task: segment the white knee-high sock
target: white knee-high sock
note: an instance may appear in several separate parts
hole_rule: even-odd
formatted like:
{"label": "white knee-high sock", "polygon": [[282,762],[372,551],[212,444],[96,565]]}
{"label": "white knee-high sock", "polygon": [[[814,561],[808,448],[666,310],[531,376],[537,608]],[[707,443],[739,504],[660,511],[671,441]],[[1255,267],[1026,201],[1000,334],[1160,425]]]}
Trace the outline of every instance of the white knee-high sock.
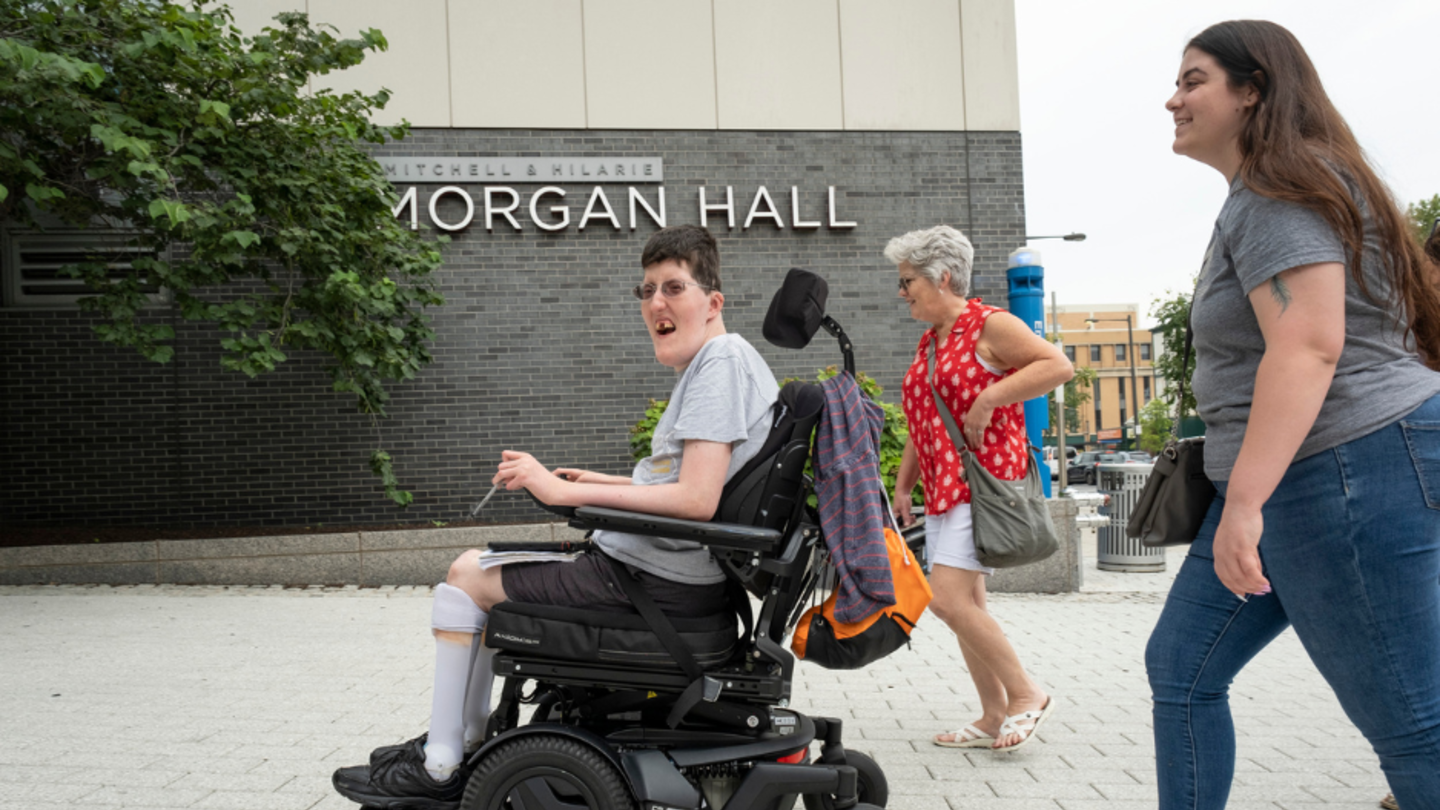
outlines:
{"label": "white knee-high sock", "polygon": [[432,776],[441,781],[447,780],[461,762],[463,755],[463,731],[462,712],[465,687],[465,679],[470,661],[470,650],[468,645],[454,643],[437,638],[431,721],[427,739],[425,766]]}
{"label": "white knee-high sock", "polygon": [[472,649],[472,660],[464,710],[464,746],[466,753],[475,750],[483,740],[490,712],[493,681],[493,663],[494,651],[483,644],[481,635],[477,634],[474,638]]}
{"label": "white knee-high sock", "polygon": [[[447,780],[463,760],[465,718],[464,707],[471,660],[471,638],[457,643],[437,637],[431,720],[426,748],[425,768],[433,778]],[[436,586],[432,611],[432,626],[434,630],[475,635],[483,625],[486,615],[465,592],[445,583]]]}

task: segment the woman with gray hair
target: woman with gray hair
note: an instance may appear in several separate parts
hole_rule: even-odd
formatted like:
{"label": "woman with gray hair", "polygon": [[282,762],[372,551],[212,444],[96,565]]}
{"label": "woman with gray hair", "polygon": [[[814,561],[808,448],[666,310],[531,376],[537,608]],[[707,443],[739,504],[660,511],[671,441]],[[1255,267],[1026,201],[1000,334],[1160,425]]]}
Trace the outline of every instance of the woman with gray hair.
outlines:
{"label": "woman with gray hair", "polygon": [[971,243],[959,230],[943,225],[893,238],[883,252],[899,271],[899,297],[908,303],[910,316],[930,326],[920,340],[903,386],[902,405],[911,429],[897,476],[893,505],[900,524],[911,525],[911,492],[918,481],[925,492],[927,551],[934,597],[929,609],[955,632],[982,706],[982,717],[956,731],[937,735],[933,743],[944,747],[1013,750],[1027,743],[1053,710],[1054,700],[1025,670],[999,625],[987,611],[984,576],[994,572],[978,561],[971,526],[970,497],[959,453],[941,420],[935,398],[943,400],[961,428],[964,442],[988,471],[1005,480],[1023,480],[1031,463],[1021,403],[1052,390],[1074,376],[1073,366],[1061,351],[1004,310],[967,298],[973,255]]}

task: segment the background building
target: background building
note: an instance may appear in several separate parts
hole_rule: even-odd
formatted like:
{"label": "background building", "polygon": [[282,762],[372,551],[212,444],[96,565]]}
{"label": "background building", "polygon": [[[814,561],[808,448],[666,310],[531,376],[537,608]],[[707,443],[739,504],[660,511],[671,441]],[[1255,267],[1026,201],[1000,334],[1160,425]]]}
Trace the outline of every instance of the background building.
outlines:
{"label": "background building", "polygon": [[[63,299],[0,301],[3,524],[298,525],[457,520],[485,491],[502,448],[530,449],[545,463],[628,473],[627,429],[673,384],[673,374],[656,363],[629,289],[639,277],[638,252],[659,224],[706,223],[720,240],[728,328],[751,339],[779,376],[807,376],[839,359],[834,341],[823,335],[803,353],[778,350],[759,337],[765,307],[789,266],[808,267],[829,279],[831,314],[851,333],[859,367],[895,393],[921,331],[895,297],[895,273],[880,253],[890,237],[943,222],[968,232],[977,249],[972,293],[1004,306],[1006,255],[1025,241],[1013,0],[409,0],[236,0],[237,24],[254,33],[278,12],[296,9],[350,37],[363,28],[381,28],[391,47],[350,71],[323,77],[338,89],[388,87],[394,94],[385,118],[414,125],[413,137],[378,152],[407,201],[398,213],[421,228],[444,227],[452,238],[438,284],[448,303],[435,314],[435,362],[411,384],[397,386],[379,437],[347,396],[329,392],[320,357],[296,355],[277,372],[252,380],[219,369],[216,332],[175,318],[176,360],[162,367],[97,342],[89,318]],[[384,500],[365,460],[377,443],[390,451],[415,505],[402,514]],[[0,273],[12,280],[36,254],[35,235],[4,231]],[[483,517],[496,522],[534,520],[540,515],[525,498],[497,496]],[[52,261],[65,245],[44,245]]]}
{"label": "background building", "polygon": [[1132,435],[1133,427],[1126,424],[1137,418],[1135,413],[1159,393],[1152,362],[1160,346],[1149,330],[1140,326],[1140,308],[1138,304],[1079,304],[1056,306],[1059,330],[1066,354],[1078,368],[1094,368],[1098,376],[1090,392],[1091,399],[1078,408],[1081,428],[1079,435],[1068,437],[1069,443],[1089,446],[1118,444],[1124,436]]}

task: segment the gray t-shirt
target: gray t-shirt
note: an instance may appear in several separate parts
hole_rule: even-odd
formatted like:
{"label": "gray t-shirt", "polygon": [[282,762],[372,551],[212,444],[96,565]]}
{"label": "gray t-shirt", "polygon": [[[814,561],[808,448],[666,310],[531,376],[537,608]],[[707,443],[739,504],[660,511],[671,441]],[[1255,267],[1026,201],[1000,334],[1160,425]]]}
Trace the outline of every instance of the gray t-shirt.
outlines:
{"label": "gray t-shirt", "polygon": [[[732,451],[726,481],[759,452],[770,432],[771,408],[779,393],[775,377],[757,351],[741,336],[727,333],[708,341],[681,375],[670,395],[669,405],[654,429],[650,456],[638,463],[631,478],[637,486],[678,482],[685,441],[696,440],[731,443]],[[608,555],[660,577],[687,584],[710,584],[724,581],[724,574],[704,546],[696,542],[597,530],[593,539]]]}
{"label": "gray t-shirt", "polygon": [[1200,416],[1206,424],[1205,471],[1213,481],[1229,480],[1244,437],[1254,393],[1256,373],[1266,345],[1247,294],[1285,270],[1315,263],[1338,262],[1346,265],[1345,342],[1333,380],[1316,421],[1295,456],[1296,461],[1366,435],[1395,421],[1440,391],[1440,374],[1430,371],[1402,339],[1406,325],[1387,302],[1390,292],[1375,231],[1362,202],[1366,223],[1363,267],[1371,298],[1363,294],[1349,271],[1349,257],[1339,236],[1317,212],[1292,203],[1279,201],[1253,193],[1237,177],[1219,216],[1191,307],[1195,352],[1193,386]]}

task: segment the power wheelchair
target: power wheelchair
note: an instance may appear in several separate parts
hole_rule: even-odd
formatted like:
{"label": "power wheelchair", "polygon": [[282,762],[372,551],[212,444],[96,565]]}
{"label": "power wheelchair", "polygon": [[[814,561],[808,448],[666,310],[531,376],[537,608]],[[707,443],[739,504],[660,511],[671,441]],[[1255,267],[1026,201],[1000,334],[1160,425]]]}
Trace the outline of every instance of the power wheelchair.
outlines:
{"label": "power wheelchair", "polygon": [[[461,809],[479,810],[789,810],[799,796],[808,810],[868,810],[886,805],[888,789],[884,773],[872,757],[844,748],[840,719],[808,716],[789,708],[795,657],[783,644],[832,568],[815,511],[805,503],[812,484],[805,472],[813,431],[826,401],[819,385],[794,381],[783,388],[773,411],[773,429],[763,450],[727,484],[713,522],[696,522],[595,507],[553,509],[582,530],[605,529],[696,541],[707,546],[728,577],[733,611],[690,620],[663,615],[622,565],[614,570],[638,612],[623,614],[509,602],[493,607],[485,631],[485,643],[496,650],[493,673],[504,682],[481,748],[467,759],[468,780]],[[839,325],[823,312],[826,294],[823,278],[793,269],[772,302],[765,323],[765,338],[785,348],[802,348],[821,327],[839,339],[847,371],[854,372],[853,348]],[[522,706],[534,707],[522,723]]]}

